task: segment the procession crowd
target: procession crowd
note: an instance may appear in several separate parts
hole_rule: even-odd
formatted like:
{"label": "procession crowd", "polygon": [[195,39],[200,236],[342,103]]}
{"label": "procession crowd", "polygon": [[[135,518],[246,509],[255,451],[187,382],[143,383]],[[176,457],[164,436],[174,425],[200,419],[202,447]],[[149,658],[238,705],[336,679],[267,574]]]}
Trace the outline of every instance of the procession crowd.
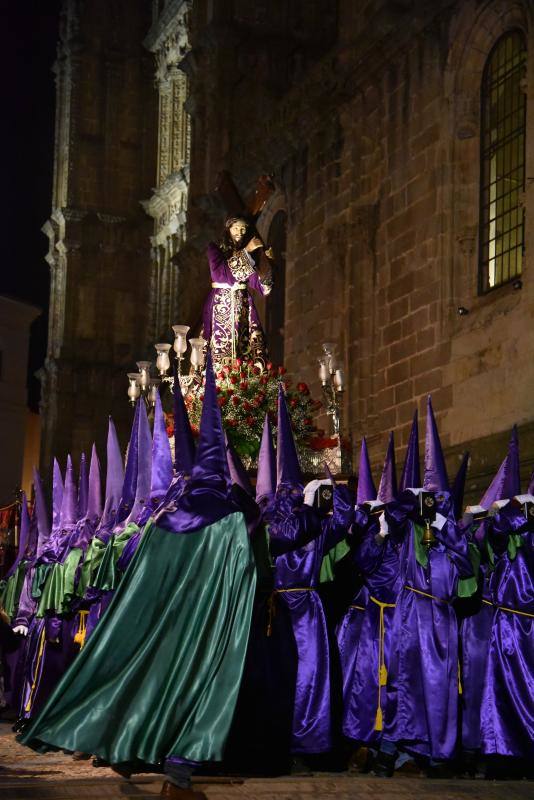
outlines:
{"label": "procession crowd", "polygon": [[337,484],[330,475],[304,486],[282,388],[279,395],[276,451],[266,417],[255,488],[223,431],[209,357],[200,434],[195,446],[180,390],[174,392],[174,464],[158,395],[152,432],[143,399],[137,402],[125,467],[112,420],[109,424],[104,501],[98,455],[94,446],[88,468],[82,455],[77,482],[69,455],[64,478],[54,461],[51,525],[38,472],[34,477],[35,500],[31,516],[23,497],[18,557],[0,586],[2,669],[5,701],[16,713],[20,741],[39,750],[60,748],[111,766],[123,773],[160,769],[167,776],[163,797],[193,797],[189,776],[199,768],[272,772],[345,768],[357,752],[359,769],[389,777],[410,761],[432,778],[454,774],[531,777],[534,742],[534,478],[522,495],[517,433],[514,428],[504,460],[477,507],[462,507],[468,456],[450,485],[430,399],[427,406],[424,470],[421,476],[416,413],[399,482],[396,475],[394,439],[391,435],[377,492],[363,439],[357,481]]}

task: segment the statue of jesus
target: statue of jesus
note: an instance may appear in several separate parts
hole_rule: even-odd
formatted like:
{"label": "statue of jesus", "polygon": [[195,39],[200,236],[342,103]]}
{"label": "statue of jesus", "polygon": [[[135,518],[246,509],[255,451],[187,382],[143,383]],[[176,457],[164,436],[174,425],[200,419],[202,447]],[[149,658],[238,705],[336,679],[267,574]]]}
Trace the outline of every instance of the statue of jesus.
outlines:
{"label": "statue of jesus", "polygon": [[267,359],[267,351],[265,337],[250,289],[258,291],[263,295],[268,295],[272,287],[272,274],[271,265],[263,243],[249,222],[244,217],[231,217],[226,222],[222,241],[218,245],[212,242],[208,246],[207,252],[211,276],[211,290],[204,304],[202,336],[206,339],[211,350],[214,363],[220,365],[228,364],[236,358],[250,359],[263,365]]}

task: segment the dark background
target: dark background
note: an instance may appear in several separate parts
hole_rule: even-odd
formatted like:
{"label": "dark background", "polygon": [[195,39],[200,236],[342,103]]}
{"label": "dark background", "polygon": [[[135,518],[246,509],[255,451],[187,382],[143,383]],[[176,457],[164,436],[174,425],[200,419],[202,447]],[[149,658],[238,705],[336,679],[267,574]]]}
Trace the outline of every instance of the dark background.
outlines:
{"label": "dark background", "polygon": [[6,294],[39,307],[44,311],[32,325],[28,371],[29,405],[37,412],[41,386],[34,374],[45,359],[48,316],[49,268],[45,260],[48,242],[41,229],[51,212],[55,110],[55,85],[52,70],[57,46],[60,0],[0,0],[0,14],[2,77],[1,147],[3,166],[3,224],[4,230],[0,276],[0,294]]}

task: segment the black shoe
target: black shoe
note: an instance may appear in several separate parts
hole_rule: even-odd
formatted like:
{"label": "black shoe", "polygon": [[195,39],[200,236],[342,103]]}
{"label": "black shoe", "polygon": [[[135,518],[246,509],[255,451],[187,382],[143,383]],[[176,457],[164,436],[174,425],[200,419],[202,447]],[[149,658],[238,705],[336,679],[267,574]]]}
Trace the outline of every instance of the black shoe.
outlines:
{"label": "black shoe", "polygon": [[374,759],[374,763],[371,772],[374,776],[384,778],[391,778],[394,773],[395,765],[397,758],[397,754],[391,754],[379,751]]}
{"label": "black shoe", "polygon": [[445,762],[441,763],[433,764],[434,765],[428,764],[425,769],[425,774],[427,778],[436,779],[452,779],[456,776],[449,763]]}
{"label": "black shoe", "polygon": [[109,762],[97,756],[95,756],[92,761],[92,766],[96,768],[106,767],[110,767]]}
{"label": "black shoe", "polygon": [[302,756],[293,756],[290,774],[293,775],[308,775],[312,774],[312,770],[308,764]]}
{"label": "black shoe", "polygon": [[13,724],[12,728],[13,732],[17,733],[21,733],[24,729],[28,722],[29,721],[24,718],[20,718]]}

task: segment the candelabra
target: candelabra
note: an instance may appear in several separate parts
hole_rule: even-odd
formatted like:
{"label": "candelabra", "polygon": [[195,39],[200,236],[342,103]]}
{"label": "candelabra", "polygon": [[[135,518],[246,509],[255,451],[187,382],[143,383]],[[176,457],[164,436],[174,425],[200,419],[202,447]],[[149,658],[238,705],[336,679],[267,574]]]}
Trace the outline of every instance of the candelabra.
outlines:
{"label": "candelabra", "polygon": [[156,396],[162,385],[169,385],[172,391],[174,385],[174,375],[168,374],[172,367],[171,355],[173,350],[176,367],[176,373],[182,392],[185,396],[194,384],[200,385],[202,381],[202,371],[204,366],[206,341],[201,337],[193,338],[188,341],[191,346],[190,358],[191,370],[188,374],[183,374],[183,361],[188,348],[187,335],[190,327],[183,325],[173,325],[173,329],[175,337],[172,345],[168,343],[159,343],[154,345],[156,352],[156,367],[160,377],[151,376],[152,361],[137,361],[138,372],[127,374],[129,383],[127,393],[130,401],[133,406],[139,397],[143,397],[148,407],[154,407],[156,400]]}
{"label": "candelabra", "polygon": [[319,363],[319,377],[321,381],[326,408],[326,412],[332,419],[333,434],[339,437],[341,429],[342,404],[344,389],[344,375],[342,370],[337,367],[335,347],[332,343],[322,343],[323,355],[318,359]]}

